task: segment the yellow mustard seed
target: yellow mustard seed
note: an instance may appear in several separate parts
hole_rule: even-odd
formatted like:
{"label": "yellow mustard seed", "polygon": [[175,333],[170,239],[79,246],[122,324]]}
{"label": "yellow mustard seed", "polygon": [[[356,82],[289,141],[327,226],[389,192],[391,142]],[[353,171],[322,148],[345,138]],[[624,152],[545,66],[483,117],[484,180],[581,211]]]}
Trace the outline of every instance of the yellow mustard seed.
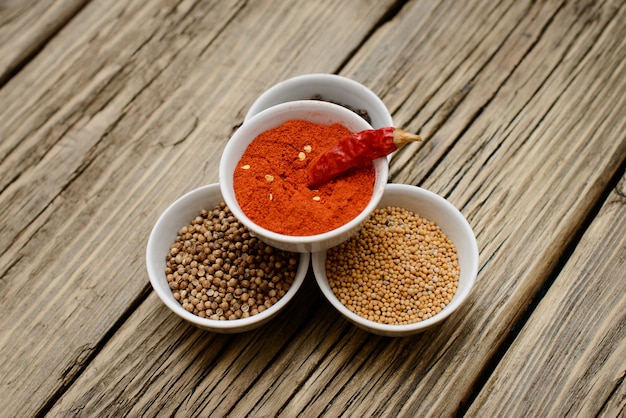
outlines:
{"label": "yellow mustard seed", "polygon": [[330,287],[341,303],[354,313],[370,320],[387,324],[409,324],[427,319],[438,313],[448,305],[457,289],[460,272],[458,265],[455,246],[435,224],[406,209],[395,207],[387,207],[374,211],[357,235],[342,244],[327,251],[326,271]]}
{"label": "yellow mustard seed", "polygon": [[300,161],[304,161],[306,158],[306,154],[303,152],[299,152],[298,157],[298,158]]}

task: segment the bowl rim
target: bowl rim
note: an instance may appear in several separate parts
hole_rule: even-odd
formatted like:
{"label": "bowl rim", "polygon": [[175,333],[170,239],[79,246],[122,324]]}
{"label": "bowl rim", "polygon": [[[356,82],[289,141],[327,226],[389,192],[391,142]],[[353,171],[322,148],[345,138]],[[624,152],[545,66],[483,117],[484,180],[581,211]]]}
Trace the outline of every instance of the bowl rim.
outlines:
{"label": "bowl rim", "polygon": [[[193,189],[185,193],[168,206],[155,223],[148,238],[146,249],[146,265],[150,283],[160,299],[170,310],[180,317],[202,328],[209,328],[215,330],[235,330],[243,328],[247,329],[256,324],[260,325],[283,309],[294,297],[304,282],[310,262],[310,253],[299,253],[299,262],[294,281],[285,295],[269,308],[256,315],[235,320],[217,320],[201,317],[185,310],[180,303],[175,300],[170,289],[159,285],[159,283],[167,283],[164,272],[157,268],[157,257],[161,257],[158,250],[159,242],[158,236],[166,227],[167,220],[181,208],[186,206],[188,201],[196,196],[215,193],[223,198],[218,182]],[[165,259],[165,253],[161,255]],[[200,208],[199,210],[206,209],[210,208]]]}
{"label": "bowl rim", "polygon": [[[241,220],[248,228],[252,232],[272,240],[293,244],[311,245],[318,242],[333,238],[349,231],[356,225],[362,223],[375,208],[383,194],[384,188],[387,183],[389,166],[387,158],[379,158],[373,161],[376,172],[380,172],[380,177],[376,176],[373,195],[367,205],[357,216],[338,228],[317,235],[285,235],[263,228],[251,220],[240,208],[234,194],[234,188],[232,193],[225,193],[225,183],[224,179],[233,177],[233,173],[227,170],[224,156],[231,153],[235,143],[232,138],[237,139],[244,134],[246,129],[258,122],[285,112],[304,110],[314,112],[329,110],[336,113],[343,114],[344,118],[354,119],[366,129],[373,129],[371,125],[354,112],[334,103],[312,100],[300,100],[278,104],[262,111],[243,124],[227,143],[223,152],[219,168],[219,183],[226,203],[237,218]],[[379,189],[375,188],[378,184]],[[252,142],[253,138],[248,144]]]}
{"label": "bowl rim", "polygon": [[302,74],[282,80],[271,86],[266,90],[253,102],[244,118],[244,123],[262,111],[279,104],[269,100],[273,95],[283,91],[290,91],[297,85],[315,82],[342,83],[350,90],[363,94],[371,103],[379,108],[385,122],[375,128],[380,128],[386,126],[394,126],[393,119],[389,110],[380,97],[369,88],[363,84],[353,79],[338,74],[328,73],[310,73],[306,74]]}
{"label": "bowl rim", "polygon": [[457,208],[441,196],[431,191],[417,186],[390,183],[386,185],[385,194],[388,190],[392,193],[400,193],[404,192],[413,194],[418,198],[426,197],[433,200],[451,214],[469,239],[469,247],[467,255],[470,259],[466,285],[461,293],[455,293],[452,301],[440,312],[425,320],[409,324],[403,324],[397,325],[380,323],[366,319],[350,311],[333,293],[328,282],[325,271],[321,271],[322,265],[325,265],[326,251],[320,251],[312,254],[312,266],[316,282],[326,298],[339,312],[352,322],[360,327],[382,335],[393,336],[407,335],[424,330],[444,320],[456,311],[466,300],[474,287],[478,271],[479,253],[476,238],[468,221]]}

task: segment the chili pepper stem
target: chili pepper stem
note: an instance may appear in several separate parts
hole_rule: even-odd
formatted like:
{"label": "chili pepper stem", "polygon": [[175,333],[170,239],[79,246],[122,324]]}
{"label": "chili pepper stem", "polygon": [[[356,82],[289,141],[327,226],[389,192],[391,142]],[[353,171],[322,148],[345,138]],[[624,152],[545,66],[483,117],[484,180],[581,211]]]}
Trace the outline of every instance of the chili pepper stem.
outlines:
{"label": "chili pepper stem", "polygon": [[393,135],[393,140],[394,144],[398,149],[407,143],[412,142],[418,142],[422,140],[420,136],[400,129],[395,128]]}

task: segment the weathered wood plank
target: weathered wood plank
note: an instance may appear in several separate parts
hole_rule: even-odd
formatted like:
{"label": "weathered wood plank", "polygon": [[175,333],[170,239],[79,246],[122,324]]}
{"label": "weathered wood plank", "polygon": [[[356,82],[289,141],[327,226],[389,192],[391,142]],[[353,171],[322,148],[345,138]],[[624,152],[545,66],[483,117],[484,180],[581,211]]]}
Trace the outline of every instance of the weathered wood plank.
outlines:
{"label": "weathered wood plank", "polygon": [[[166,391],[161,389],[171,376],[163,375],[154,380],[146,373],[143,379],[151,384],[140,397],[116,384],[110,398],[91,401],[84,388],[106,384],[93,369],[110,378],[126,367],[124,361],[110,363],[112,358],[124,359],[129,352],[140,350],[141,345],[132,341],[131,335],[147,309],[142,305],[65,396],[55,413],[78,407],[99,412],[120,399],[133,399],[138,406],[167,404],[167,412],[178,406],[181,415],[230,414],[274,415],[279,412],[286,416],[360,414],[452,415],[466,398],[483,367],[559,256],[559,250],[593,203],[622,156],[625,142],[618,93],[624,89],[619,59],[622,55],[621,38],[608,35],[620,31],[620,17],[610,17],[610,3],[597,23],[588,25],[597,11],[593,8],[581,11],[554,3],[509,7],[489,13],[491,3],[474,4],[476,22],[463,18],[446,26],[455,28],[454,33],[471,33],[485,15],[493,19],[494,35],[487,33],[461,49],[474,63],[474,73],[455,62],[433,96],[443,98],[435,116],[412,104],[418,94],[410,84],[394,91],[401,105],[393,117],[402,124],[411,123],[413,117],[427,121],[437,117],[443,121],[433,125],[429,140],[445,151],[459,138],[451,153],[438,165],[431,148],[421,147],[410,162],[422,161],[426,187],[445,193],[467,213],[479,233],[484,267],[470,306],[439,329],[417,337],[392,340],[369,335],[350,326],[324,304],[309,318],[307,307],[321,302],[317,293],[299,299],[302,315],[291,309],[288,324],[276,322],[253,335],[258,357],[273,356],[271,360],[253,361],[254,366],[241,372],[243,365],[235,360],[249,341],[247,336],[233,337],[233,352],[218,359],[214,370],[207,366],[208,359],[194,365],[193,358],[178,357],[191,372],[176,382],[178,386]],[[520,128],[519,116],[542,121],[554,129],[571,118],[562,109],[583,115],[599,134],[589,146],[597,148],[591,154],[565,153],[559,167],[571,164],[583,173],[567,177],[566,190],[584,189],[588,195],[574,194],[566,207],[559,204],[563,196],[552,192],[563,176],[560,172],[542,174],[544,183],[524,195],[515,183],[504,181],[508,177],[533,182],[533,173],[547,164],[535,155],[519,151],[519,131],[506,133],[494,145],[503,155],[490,148],[491,129]],[[614,108],[592,107],[587,115],[589,102],[579,101],[570,109],[568,96],[589,85],[594,86],[590,97],[609,96]],[[405,36],[425,6],[423,1],[407,6],[393,23]],[[533,138],[537,149],[568,140],[575,146],[584,146],[570,138],[568,130],[559,130],[555,135]],[[584,45],[575,49],[575,39],[585,40],[589,36],[602,40],[578,61],[570,59],[562,51],[585,51]],[[385,50],[384,30],[358,53],[373,57]],[[534,238],[535,247],[528,251],[524,240],[530,228],[539,231],[554,227],[555,234],[546,234],[546,241]],[[433,58],[444,39],[433,37],[421,47],[429,49]],[[416,175],[406,165],[394,175],[397,181],[408,181]],[[472,88],[447,107],[442,104],[473,80]],[[294,324],[298,324],[298,331],[290,341],[279,331]],[[561,57],[533,73],[548,53]],[[604,55],[605,68],[590,65],[594,54]],[[510,33],[495,51],[491,40],[500,38],[508,26]],[[412,55],[396,48],[398,67]],[[458,16],[443,6],[433,17]],[[560,221],[574,207],[581,210],[565,224]],[[433,65],[428,76],[433,80],[442,69]],[[529,215],[547,204],[552,210]],[[533,97],[547,101],[542,107],[532,102]],[[477,158],[484,171],[473,172]],[[207,373],[198,378],[197,367]],[[566,76],[573,72],[578,75],[571,80]],[[283,347],[275,352],[274,342]],[[449,167],[460,171],[449,174]],[[536,202],[529,197],[545,199]]]}
{"label": "weathered wood plank", "polygon": [[469,410],[469,416],[599,416],[622,416],[625,411],[626,387],[624,387],[626,346],[626,176],[624,176],[578,244],[574,253],[549,290]]}
{"label": "weathered wood plank", "polygon": [[[64,415],[78,411],[86,415],[108,415],[110,410],[119,406],[111,415],[127,413],[145,416],[167,415],[194,416],[238,416],[239,412],[254,407],[241,399],[249,390],[272,392],[271,404],[265,406],[273,416],[282,403],[292,395],[295,381],[304,380],[322,359],[339,354],[335,342],[351,328],[347,323],[340,323],[329,332],[325,325],[333,320],[334,312],[327,308],[317,310],[316,306],[322,305],[321,295],[310,276],[302,290],[284,312],[267,326],[255,331],[238,335],[222,335],[203,332],[178,319],[161,304],[155,294],[151,294],[110,342],[51,411],[51,415]],[[95,393],[88,388],[107,387],[106,392]],[[286,372],[290,377],[284,383],[276,379],[284,377]],[[358,340],[367,341],[369,335],[362,333]],[[142,337],[133,338],[135,332]],[[149,319],[156,314],[155,320]]]}
{"label": "weathered wood plank", "polygon": [[[0,338],[3,415],[33,415],[63,392],[101,348],[102,340],[149,289],[144,264],[145,243],[151,227],[165,207],[186,190],[217,180],[217,163],[226,140],[241,121],[246,110],[263,89],[285,77],[309,71],[331,72],[340,66],[390,6],[385,2],[336,5],[332,2],[303,2],[297,9],[281,2],[164,2],[156,1],[90,3],[38,56],[0,91],[0,102],[9,104],[0,111],[0,124],[5,127],[0,144],[0,206],[0,249]],[[161,390],[136,377],[148,400]],[[182,387],[180,394],[166,394],[176,406],[189,387]],[[129,402],[114,408],[105,397],[112,410],[132,408]],[[159,302],[148,304],[148,316]]]}
{"label": "weathered wood plank", "polygon": [[69,1],[49,0],[38,1],[26,0],[0,0],[0,85],[4,84],[13,73],[28,62],[28,59],[44,46],[56,32],[61,29],[89,0],[73,0]]}
{"label": "weathered wood plank", "polygon": [[[477,288],[467,308],[438,329],[413,338],[387,339],[366,334],[345,323],[322,299],[311,283],[282,317],[254,333],[223,337],[195,330],[171,315],[151,293],[105,345],[100,340],[146,287],[142,253],[150,226],[165,206],[186,189],[216,180],[220,147],[256,95],[271,82],[299,72],[333,70],[383,13],[381,5],[360,6],[301,3],[310,9],[274,9],[261,1],[223,12],[232,20],[222,26],[216,11],[199,3],[182,3],[171,9],[147,2],[112,15],[124,21],[108,28],[105,10],[89,5],[86,32],[120,34],[100,43],[108,54],[97,66],[114,70],[69,70],[45,55],[59,45],[52,43],[18,79],[42,84],[35,74],[47,67],[65,84],[63,97],[53,90],[41,96],[48,101],[19,105],[15,121],[7,110],[0,115],[19,129],[18,119],[40,122],[38,129],[8,136],[18,146],[10,172],[23,176],[9,183],[6,190],[31,176],[40,184],[0,202],[15,211],[0,224],[20,221],[1,258],[0,348],[2,352],[3,400],[8,412],[32,413],[70,385],[50,414],[96,415],[221,414],[283,415],[450,415],[457,411],[493,352],[553,266],[560,252],[624,156],[624,8],[619,2],[596,5],[548,3],[412,3],[362,47],[343,72],[373,86],[394,109],[394,120],[425,131],[428,141],[397,156],[393,180],[418,183],[444,194],[461,207],[478,233],[483,264]],[[160,11],[168,17],[161,29],[152,20],[153,35],[132,43],[142,33],[128,28]],[[64,155],[70,166],[54,165],[55,180],[46,179],[47,154]],[[44,142],[42,154],[20,165],[16,162],[42,149],[27,142],[35,138]],[[0,95],[17,98],[20,90],[10,85]],[[136,51],[116,60],[126,42]],[[328,39],[345,39],[346,44],[328,49]],[[74,66],[81,69],[90,59],[73,57]],[[438,58],[432,66],[418,67],[416,63]],[[25,220],[16,217],[26,202]],[[389,70],[369,65],[380,60]],[[572,131],[593,139],[585,142]],[[347,28],[348,17],[358,22]],[[57,138],[46,143],[50,131]],[[76,51],[87,41],[77,40]],[[311,56],[300,53],[303,44]]]}
{"label": "weathered wood plank", "polygon": [[[6,227],[0,241],[0,248],[3,253],[20,236],[24,225],[44,219],[40,214],[53,202],[66,186],[88,166],[112,128],[125,116],[130,120],[145,111],[129,131],[136,135],[141,122],[155,111],[169,93],[180,86],[180,78],[173,78],[150,95],[146,88],[174,62],[184,66],[185,49],[190,37],[184,32],[194,23],[183,3],[179,7],[157,3],[138,6],[122,5],[94,14],[89,7],[46,50],[33,65],[22,72],[0,92],[0,101],[10,104],[0,113],[0,122],[5,129],[0,147],[3,162],[0,166],[0,203],[4,209],[0,215],[0,222]],[[207,16],[204,42],[210,43],[241,5],[233,2],[231,7],[216,7],[214,12]],[[177,121],[178,135],[169,140],[175,141],[184,135],[194,117],[188,115],[184,122]],[[141,109],[128,105],[134,100],[142,105]],[[136,71],[137,77],[130,76]]]}

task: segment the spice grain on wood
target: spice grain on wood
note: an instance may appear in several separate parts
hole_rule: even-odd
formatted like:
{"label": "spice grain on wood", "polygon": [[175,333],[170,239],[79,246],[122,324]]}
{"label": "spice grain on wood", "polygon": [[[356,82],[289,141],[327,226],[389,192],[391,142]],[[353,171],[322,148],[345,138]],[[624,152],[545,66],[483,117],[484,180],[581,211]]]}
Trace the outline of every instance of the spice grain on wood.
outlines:
{"label": "spice grain on wood", "polygon": [[233,320],[258,314],[276,303],[286,294],[293,282],[297,271],[299,255],[273,248],[257,238],[251,236],[248,230],[234,216],[224,202],[210,210],[204,210],[190,224],[181,228],[166,257],[166,278],[175,298],[186,310],[199,316],[217,320]]}
{"label": "spice grain on wood", "polygon": [[406,324],[418,322],[434,316],[449,304],[457,290],[460,272],[455,246],[440,229],[437,225],[403,208],[388,207],[375,210],[358,234],[346,242],[327,251],[326,271],[330,287],[337,298],[350,310],[360,316],[373,321],[386,324]]}

